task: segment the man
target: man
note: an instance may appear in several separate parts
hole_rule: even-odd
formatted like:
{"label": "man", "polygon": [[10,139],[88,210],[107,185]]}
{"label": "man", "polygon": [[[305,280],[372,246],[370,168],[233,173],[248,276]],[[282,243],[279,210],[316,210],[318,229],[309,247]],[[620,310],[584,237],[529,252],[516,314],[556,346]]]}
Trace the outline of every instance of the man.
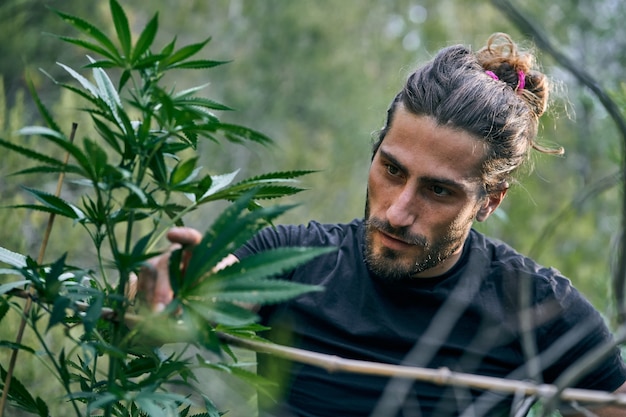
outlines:
{"label": "man", "polygon": [[[463,46],[444,48],[432,61],[413,72],[389,108],[387,120],[375,144],[368,180],[365,216],[348,224],[281,226],[266,229],[224,261],[223,266],[254,253],[281,246],[335,246],[339,249],[287,274],[284,279],[326,287],[324,292],[307,294],[286,303],[261,308],[259,315],[273,330],[272,340],[288,334],[290,344],[312,351],[367,361],[420,366],[552,384],[572,375],[571,370],[596,347],[613,347],[593,367],[573,373],[574,386],[605,391],[626,392],[626,368],[599,313],[557,271],[537,264],[501,242],[486,237],[472,229],[473,221],[485,221],[503,201],[515,170],[526,160],[531,149],[555,154],[563,151],[543,148],[535,142],[539,118],[546,108],[548,97],[547,77],[533,68],[534,56],[519,49],[507,35],[497,34],[490,38],[486,47],[474,53]],[[510,415],[523,408],[515,398],[495,393],[423,383],[405,383],[381,377],[329,372],[312,366],[279,363],[260,357],[259,371],[281,382],[278,404],[262,401],[261,416],[473,416]],[[156,259],[156,291],[151,295],[153,304],[162,306],[172,300],[167,277],[167,256]],[[168,238],[179,244],[199,242],[199,233],[189,229],[173,229]],[[602,416],[626,415],[626,410],[608,407],[593,411]]]}

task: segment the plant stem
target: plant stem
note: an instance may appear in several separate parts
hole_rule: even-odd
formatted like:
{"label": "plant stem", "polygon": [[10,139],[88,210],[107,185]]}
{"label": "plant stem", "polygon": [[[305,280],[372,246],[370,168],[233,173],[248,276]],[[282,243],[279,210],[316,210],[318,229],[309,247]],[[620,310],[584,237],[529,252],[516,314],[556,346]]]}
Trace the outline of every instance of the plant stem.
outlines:
{"label": "plant stem", "polygon": [[[7,400],[11,382],[17,360],[19,349],[15,348],[12,352],[5,380],[4,387],[0,401],[0,417],[3,416]],[[34,291],[31,286],[29,290],[31,295],[26,300],[23,310],[23,315],[18,330],[16,338],[16,345],[21,344],[26,324],[32,305],[32,296]],[[49,238],[55,218],[55,214],[51,213],[48,219],[46,230],[43,237],[37,261],[40,265],[43,261]],[[60,172],[55,195],[59,198],[64,178],[64,172]],[[73,123],[69,139],[69,143],[73,143],[77,127],[77,123]],[[64,165],[67,165],[70,155],[68,151],[65,156]]]}
{"label": "plant stem", "polygon": [[32,330],[33,328],[34,333],[45,351],[60,378],[60,380],[66,392],[70,396],[72,405],[76,413],[77,417],[81,417],[81,413],[78,407],[76,400],[71,396],[72,392],[69,385],[70,381],[68,380],[67,385],[61,376],[63,375],[62,366],[64,366],[57,362],[52,352],[50,351],[46,342],[37,329],[35,324],[33,322]]}

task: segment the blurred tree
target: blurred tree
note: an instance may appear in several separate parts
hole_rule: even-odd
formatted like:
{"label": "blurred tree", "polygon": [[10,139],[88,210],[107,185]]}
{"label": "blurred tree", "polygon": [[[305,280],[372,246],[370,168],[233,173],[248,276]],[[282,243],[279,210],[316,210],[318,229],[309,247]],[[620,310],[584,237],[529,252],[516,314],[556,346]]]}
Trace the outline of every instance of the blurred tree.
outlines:
{"label": "blurred tree", "polygon": [[8,103],[13,105],[17,93],[26,87],[26,77],[30,76],[42,97],[46,97],[48,93],[57,92],[38,70],[40,67],[50,72],[60,75],[64,73],[52,68],[57,61],[73,65],[87,62],[85,56],[76,56],[76,50],[68,47],[59,47],[58,40],[46,34],[52,33],[64,35],[70,33],[71,29],[52,13],[49,8],[69,8],[79,14],[92,16],[93,20],[103,24],[107,3],[103,1],[89,2],[53,0],[5,0],[0,3],[0,27],[2,27],[2,42],[0,42],[0,73],[4,78]]}

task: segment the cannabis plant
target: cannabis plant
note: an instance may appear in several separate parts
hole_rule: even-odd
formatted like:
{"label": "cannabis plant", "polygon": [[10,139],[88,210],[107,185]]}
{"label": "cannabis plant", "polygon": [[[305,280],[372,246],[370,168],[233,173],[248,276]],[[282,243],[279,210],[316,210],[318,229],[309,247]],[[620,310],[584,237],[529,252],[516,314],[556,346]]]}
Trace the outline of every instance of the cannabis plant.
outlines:
{"label": "cannabis plant", "polygon": [[[195,366],[207,366],[199,356],[195,361],[177,354],[165,357],[158,352],[163,339],[195,344],[232,360],[214,366],[254,380],[255,376],[231,365],[237,359],[222,341],[221,333],[254,338],[257,327],[255,314],[241,304],[262,304],[278,302],[316,289],[271,278],[322,253],[322,249],[288,248],[257,255],[215,273],[215,264],[290,207],[282,205],[263,205],[262,201],[300,192],[295,180],[309,171],[276,172],[236,181],[237,171],[214,176],[198,164],[196,149],[201,140],[270,144],[272,139],[250,128],[222,122],[216,113],[231,110],[226,106],[200,95],[204,85],[182,91],[164,85],[164,75],[172,72],[217,67],[225,62],[193,58],[209,43],[209,39],[178,48],[175,39],[160,49],[153,49],[158,27],[157,13],[134,40],[126,14],[116,0],[109,0],[115,35],[110,37],[89,21],[58,11],[52,11],[80,33],[79,37],[58,37],[63,41],[87,50],[86,67],[77,70],[59,63],[72,82],[53,82],[78,96],[91,120],[94,135],[80,138],[81,126],[66,133],[31,86],[31,92],[44,124],[22,128],[18,134],[55,145],[59,155],[39,153],[36,147],[0,138],[0,145],[35,162],[15,174],[60,177],[56,194],[25,187],[34,203],[12,206],[9,210],[32,209],[57,218],[66,218],[86,231],[97,255],[98,267],[94,270],[68,264],[66,254],[51,263],[1,247],[0,260],[5,264],[0,285],[0,320],[6,319],[8,310],[14,309],[40,345],[23,344],[21,332],[12,340],[1,341],[1,347],[14,349],[11,363],[1,365],[3,402],[39,416],[49,416],[49,399],[36,397],[12,374],[16,355],[30,355],[45,362],[76,415],[135,416],[191,415],[198,406],[204,415],[220,415],[210,398],[199,392],[204,404],[192,404],[189,396],[167,391],[168,383],[187,384],[193,379]],[[128,281],[156,254],[164,232],[173,225],[183,225],[187,214],[217,200],[230,202],[205,234],[201,243],[193,248],[191,260],[181,272],[181,250],[173,253],[169,272],[175,300],[156,317],[127,297]],[[58,193],[63,180],[83,189],[79,202],[67,201]],[[65,327],[64,342],[56,347],[45,335],[51,328]],[[54,241],[55,248],[66,244],[62,241]]]}

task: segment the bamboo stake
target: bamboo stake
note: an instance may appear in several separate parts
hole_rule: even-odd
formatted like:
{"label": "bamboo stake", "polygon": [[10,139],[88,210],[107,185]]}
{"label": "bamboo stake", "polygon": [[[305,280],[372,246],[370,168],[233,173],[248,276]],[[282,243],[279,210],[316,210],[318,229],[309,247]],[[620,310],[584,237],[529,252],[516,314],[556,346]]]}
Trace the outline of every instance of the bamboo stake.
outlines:
{"label": "bamboo stake", "polygon": [[[15,367],[19,350],[18,348],[14,348],[12,352],[4,384],[4,388],[0,400],[0,417],[4,415],[4,410],[6,405],[12,377]],[[23,315],[21,319],[16,338],[16,345],[21,344],[25,330],[27,318],[32,307],[32,297],[34,294],[31,286],[28,292],[23,311]],[[49,217],[40,248],[37,260],[38,264],[42,264],[55,217],[55,213],[51,213]],[[61,172],[58,179],[55,196],[59,198],[61,191],[65,173]],[[77,127],[77,123],[73,123],[69,140],[71,144],[74,140]],[[70,155],[67,151],[64,161],[64,166],[68,163]]]}
{"label": "bamboo stake", "polygon": [[333,355],[323,354],[266,342],[243,339],[228,334],[220,334],[221,339],[232,345],[252,350],[258,353],[266,353],[301,363],[320,367],[332,373],[337,372],[346,372],[370,375],[411,379],[441,385],[450,385],[515,394],[533,395],[539,398],[550,398],[558,394],[563,401],[577,401],[582,403],[609,404],[626,407],[626,394],[616,394],[608,392],[573,388],[567,388],[561,391],[555,385],[545,384],[535,384],[528,382],[478,375],[454,372],[446,368],[433,369],[390,364],[376,363],[359,360],[347,359]]}
{"label": "bamboo stake", "polygon": [[[450,371],[447,367],[436,369],[362,361],[285,346],[266,341],[244,339],[221,332],[217,334],[224,343],[259,353],[268,354],[303,364],[319,367],[331,373],[345,372],[394,378],[404,378],[441,385],[465,387],[475,389],[548,399],[557,397],[564,401],[596,406],[611,405],[626,408],[626,394],[575,388],[561,388],[551,384],[535,384],[530,382]],[[124,317],[125,323],[131,327],[138,327],[146,320],[153,320],[155,316],[144,316],[126,313]],[[116,320],[114,309],[102,308],[101,317],[110,320]],[[75,306],[80,311],[86,311],[89,305],[82,302],[76,302]],[[28,293],[15,291],[12,295],[20,297],[28,297]],[[180,340],[167,340],[160,343],[176,343]]]}

